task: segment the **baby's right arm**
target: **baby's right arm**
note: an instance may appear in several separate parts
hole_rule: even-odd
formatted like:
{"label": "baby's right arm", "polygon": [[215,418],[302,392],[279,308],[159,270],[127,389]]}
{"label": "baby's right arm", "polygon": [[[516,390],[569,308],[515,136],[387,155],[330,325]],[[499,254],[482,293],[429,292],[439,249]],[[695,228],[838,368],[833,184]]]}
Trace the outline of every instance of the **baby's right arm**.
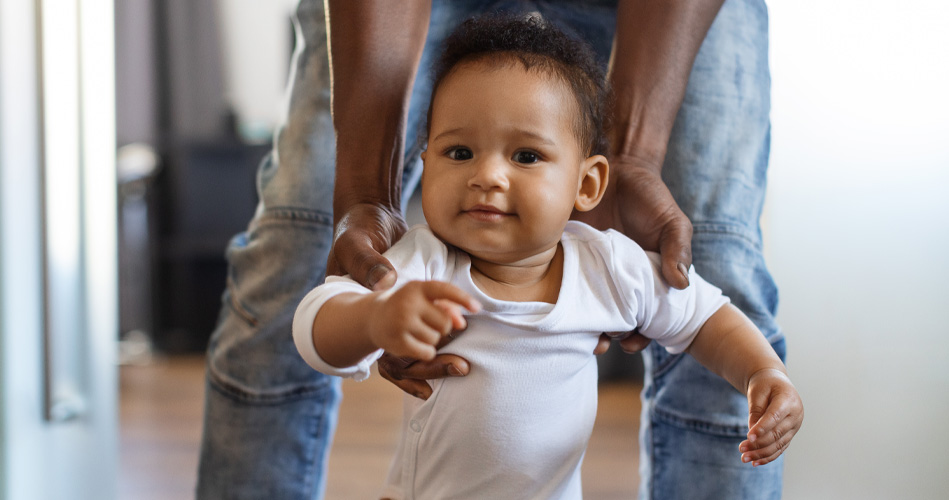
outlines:
{"label": "baby's right arm", "polygon": [[753,323],[739,309],[727,303],[711,316],[702,327],[687,350],[699,362],[728,381],[748,398],[749,408],[749,430],[746,440],[740,444],[741,460],[755,466],[767,464],[781,455],[802,424],[803,416],[803,404],[799,394],[789,379],[783,363],[765,338]]}
{"label": "baby's right arm", "polygon": [[352,366],[379,348],[395,356],[426,360],[433,360],[439,340],[454,329],[464,328],[466,324],[461,312],[461,307],[473,312],[480,310],[480,304],[467,293],[448,283],[436,281],[413,281],[397,289],[366,294],[354,293],[342,293],[328,300],[317,313],[312,328],[312,341],[320,358],[334,367]]}

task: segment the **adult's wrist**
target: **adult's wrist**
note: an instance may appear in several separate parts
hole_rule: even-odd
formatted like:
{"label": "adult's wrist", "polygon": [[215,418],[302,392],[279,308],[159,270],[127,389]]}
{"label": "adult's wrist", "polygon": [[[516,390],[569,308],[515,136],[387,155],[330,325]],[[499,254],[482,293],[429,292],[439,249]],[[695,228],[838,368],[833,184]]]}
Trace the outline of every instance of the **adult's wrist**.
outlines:
{"label": "adult's wrist", "polygon": [[337,220],[354,206],[361,205],[373,205],[387,210],[401,212],[401,183],[384,182],[379,179],[374,179],[370,176],[363,176],[351,182],[338,180],[335,186],[333,203],[334,217]]}
{"label": "adult's wrist", "polygon": [[660,113],[651,112],[645,106],[632,102],[622,102],[621,94],[617,92],[617,101],[614,105],[614,115],[612,119],[611,144],[611,168],[615,162],[620,169],[635,166],[647,168],[657,173],[661,172],[671,131],[671,124],[666,124],[669,118]]}
{"label": "adult's wrist", "polygon": [[613,162],[624,159],[635,159],[637,164],[648,165],[657,173],[661,171],[673,125],[684,96],[687,84],[697,52],[724,0],[621,0],[617,8],[617,29],[609,80],[614,91],[612,139]]}
{"label": "adult's wrist", "polygon": [[372,206],[377,214],[387,214],[390,216],[401,216],[401,202],[394,202],[387,196],[361,192],[357,193],[350,193],[346,195],[338,194],[334,195],[333,209],[334,225],[338,225],[343,218],[352,213],[363,212],[363,209],[355,210],[354,209],[361,206],[363,207]]}
{"label": "adult's wrist", "polygon": [[347,154],[340,151],[337,155],[337,163],[333,205],[336,220],[351,207],[360,204],[369,204],[397,211],[401,211],[401,183],[402,167],[401,162],[402,152],[401,145],[397,144],[391,149],[395,150],[390,154],[374,153],[365,150],[357,154]]}
{"label": "adult's wrist", "polygon": [[637,143],[621,150],[615,149],[610,159],[610,187],[615,188],[622,184],[625,179],[640,177],[644,174],[660,178],[666,149],[661,145],[645,144],[641,146]]}

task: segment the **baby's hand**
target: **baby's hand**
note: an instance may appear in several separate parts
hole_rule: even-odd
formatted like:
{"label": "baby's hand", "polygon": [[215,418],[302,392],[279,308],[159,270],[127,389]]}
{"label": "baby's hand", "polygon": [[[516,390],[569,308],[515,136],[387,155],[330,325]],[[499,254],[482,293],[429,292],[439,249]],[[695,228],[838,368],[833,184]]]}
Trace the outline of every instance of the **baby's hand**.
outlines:
{"label": "baby's hand", "polygon": [[785,373],[775,369],[767,369],[756,372],[749,380],[747,394],[749,405],[749,426],[748,439],[740,443],[741,460],[746,463],[751,462],[753,466],[764,465],[778,458],[784,451],[802,424],[803,416],[803,403],[798,393]]}
{"label": "baby's hand", "polygon": [[446,282],[430,281],[413,281],[396,290],[383,293],[378,296],[379,306],[379,314],[370,319],[370,338],[376,346],[395,356],[404,357],[428,361],[435,357],[436,346],[443,337],[452,331],[466,327],[466,322],[462,314],[461,308],[474,312],[480,311],[480,304],[468,294],[455,286]]}

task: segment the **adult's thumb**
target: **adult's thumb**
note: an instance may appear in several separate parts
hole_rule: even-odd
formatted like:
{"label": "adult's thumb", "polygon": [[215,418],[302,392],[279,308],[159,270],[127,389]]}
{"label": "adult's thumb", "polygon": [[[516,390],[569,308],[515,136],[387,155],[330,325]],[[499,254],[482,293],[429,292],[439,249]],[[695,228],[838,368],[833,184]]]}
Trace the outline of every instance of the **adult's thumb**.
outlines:
{"label": "adult's thumb", "polygon": [[392,264],[375,249],[368,238],[353,237],[348,234],[336,240],[334,247],[334,254],[343,274],[348,274],[357,282],[373,290],[384,290],[390,288],[395,284],[397,275]]}
{"label": "adult's thumb", "polygon": [[691,241],[692,235],[692,225],[683,213],[680,218],[667,224],[659,240],[663,276],[667,283],[678,289],[686,289],[689,285],[689,269],[692,263]]}

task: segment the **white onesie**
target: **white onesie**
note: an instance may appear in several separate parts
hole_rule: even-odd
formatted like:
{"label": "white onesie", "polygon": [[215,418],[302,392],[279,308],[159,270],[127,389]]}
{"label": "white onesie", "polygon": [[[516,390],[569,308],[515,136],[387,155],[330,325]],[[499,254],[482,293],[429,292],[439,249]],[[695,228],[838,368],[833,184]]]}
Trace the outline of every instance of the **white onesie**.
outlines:
{"label": "white onesie", "polygon": [[[729,299],[692,271],[687,290],[671,289],[661,278],[658,254],[644,252],[637,244],[616,231],[601,232],[579,222],[570,221],[561,240],[564,260],[563,278],[557,303],[498,301],[482,293],[471,279],[469,255],[439,241],[427,226],[415,226],[385,254],[398,271],[398,287],[412,280],[438,280],[452,283],[481,301],[483,311],[467,316],[468,328],[439,353],[454,353],[470,361],[469,375],[432,380],[433,395],[426,401],[405,395],[402,436],[381,496],[396,499],[482,499],[486,498],[581,499],[580,464],[593,427],[597,405],[597,367],[593,352],[600,333],[637,330],[674,353],[683,352],[705,321]],[[352,367],[336,368],[324,362],[314,348],[310,332],[318,310],[330,297],[343,292],[369,293],[348,277],[328,277],[325,284],[312,290],[299,305],[292,324],[296,346],[309,365],[324,373],[363,380],[368,377],[371,364],[382,354],[379,350]]]}

